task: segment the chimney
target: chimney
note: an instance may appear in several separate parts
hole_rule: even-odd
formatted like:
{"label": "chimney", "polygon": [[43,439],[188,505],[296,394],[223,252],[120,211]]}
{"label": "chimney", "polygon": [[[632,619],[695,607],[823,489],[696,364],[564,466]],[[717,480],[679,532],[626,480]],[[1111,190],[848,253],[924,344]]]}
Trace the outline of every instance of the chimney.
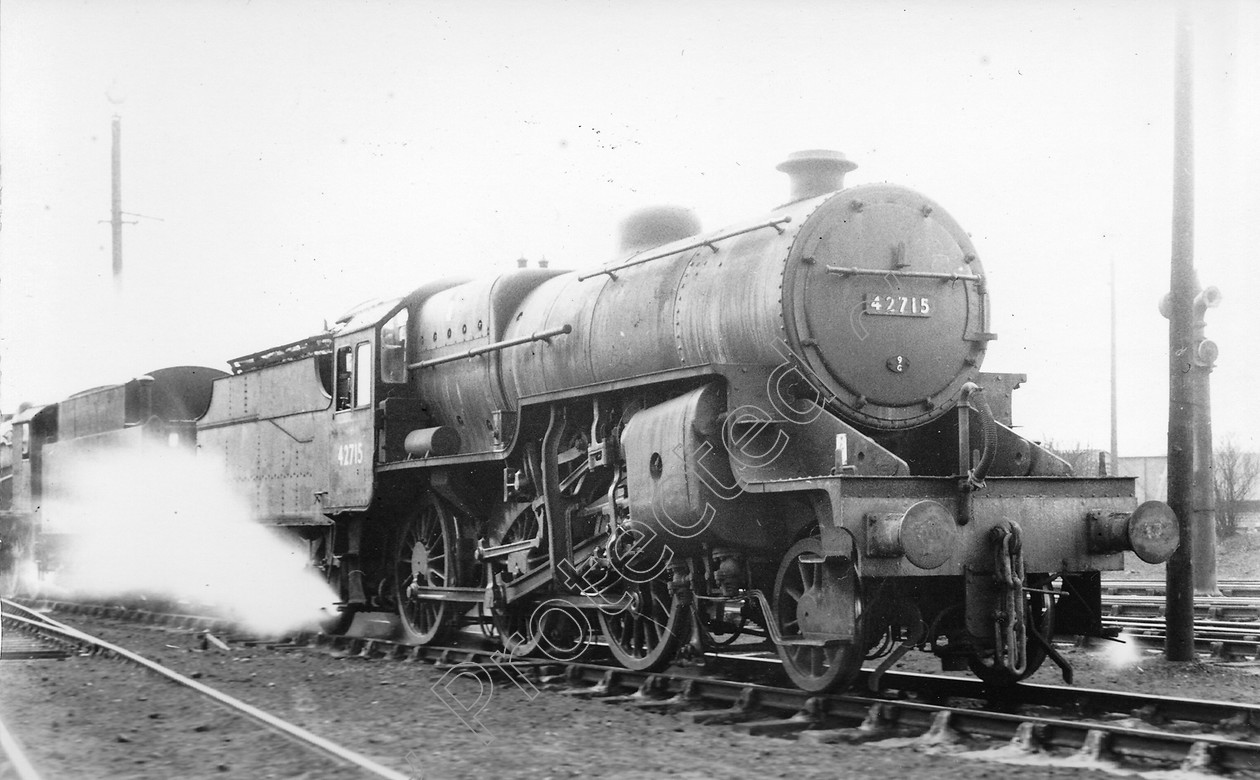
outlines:
{"label": "chimney", "polygon": [[831,150],[815,149],[790,153],[785,161],[776,166],[777,170],[787,173],[791,181],[791,197],[789,203],[822,195],[842,189],[844,174],[856,168],[856,164],[846,158],[843,153]]}

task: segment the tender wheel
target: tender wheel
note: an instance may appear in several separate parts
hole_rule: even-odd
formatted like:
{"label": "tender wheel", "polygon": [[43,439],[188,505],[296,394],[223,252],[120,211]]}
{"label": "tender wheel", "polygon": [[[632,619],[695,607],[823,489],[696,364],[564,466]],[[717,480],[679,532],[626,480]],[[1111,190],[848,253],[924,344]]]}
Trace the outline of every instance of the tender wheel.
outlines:
{"label": "tender wheel", "polygon": [[860,620],[861,605],[856,573],[850,561],[835,558],[823,559],[821,541],[817,538],[808,538],[794,545],[784,556],[777,575],[774,594],[774,617],[781,637],[786,640],[820,638],[851,632],[854,639],[821,645],[776,645],[789,678],[801,689],[812,692],[833,690],[848,685],[859,671],[866,647]]}
{"label": "tender wheel", "polygon": [[18,580],[18,576],[17,561],[9,556],[6,552],[0,549],[0,597],[11,597],[16,595]]}
{"label": "tender wheel", "polygon": [[319,542],[317,551],[313,557],[318,561],[327,561],[322,567],[312,566],[337,594],[340,603],[324,608],[322,617],[319,621],[319,628],[323,633],[333,635],[342,635],[350,629],[355,615],[360,610],[360,606],[347,604],[348,595],[341,562],[329,554],[333,543],[333,533],[329,530]]}
{"label": "tender wheel", "polygon": [[396,548],[395,567],[396,599],[406,640],[416,644],[429,644],[439,638],[449,627],[454,610],[450,603],[423,598],[415,590],[419,587],[451,587],[458,583],[458,561],[455,546],[454,522],[434,497],[427,497],[414,515],[401,527]]}
{"label": "tender wheel", "polygon": [[[19,528],[8,529],[4,538],[0,538],[0,596],[11,597],[18,595],[19,588],[23,586],[23,569],[28,567],[33,570],[30,551],[33,545],[25,529]],[[24,583],[29,588],[35,588],[32,583]]]}
{"label": "tender wheel", "polygon": [[319,627],[322,633],[333,635],[343,635],[350,629],[355,615],[359,611],[358,607],[345,606],[341,608],[329,608],[319,622]]}
{"label": "tender wheel", "polygon": [[624,605],[611,606],[598,610],[601,629],[612,653],[621,664],[631,669],[641,671],[657,671],[667,666],[677,651],[681,641],[689,632],[689,611],[669,592],[668,575],[647,582],[628,585],[621,600]]}
{"label": "tender wheel", "polygon": [[16,595],[19,577],[19,567],[22,556],[21,551],[17,544],[7,539],[0,539],[0,597],[11,597]]}
{"label": "tender wheel", "polygon": [[[1055,597],[1046,593],[1027,590],[1025,597],[1025,617],[1029,632],[1025,648],[1026,662],[1024,671],[1017,675],[1005,668],[994,666],[990,657],[973,654],[968,657],[968,663],[972,672],[983,681],[991,685],[1001,687],[1012,685],[1033,675],[1041,666],[1047,657],[1046,648],[1030,634],[1034,630],[1048,642],[1052,640],[1054,633],[1054,611]],[[1049,579],[1029,580],[1027,587],[1042,590],[1050,590],[1053,583]]]}

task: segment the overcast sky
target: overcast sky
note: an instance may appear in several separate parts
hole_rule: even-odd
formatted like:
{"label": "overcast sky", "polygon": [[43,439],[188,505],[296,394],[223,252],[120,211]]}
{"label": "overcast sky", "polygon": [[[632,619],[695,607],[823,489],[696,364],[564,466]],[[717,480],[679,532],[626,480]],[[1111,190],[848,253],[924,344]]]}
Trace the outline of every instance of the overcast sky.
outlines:
{"label": "overcast sky", "polygon": [[[617,221],[635,206],[666,202],[692,206],[710,230],[784,202],[788,181],[773,166],[794,149],[839,148],[859,164],[847,183],[896,181],[939,201],[972,235],[990,279],[997,332],[984,368],[1029,374],[1015,401],[1015,417],[1035,439],[1109,446],[1108,267],[1114,261],[1118,279],[1121,455],[1160,454],[1167,438],[1167,329],[1155,305],[1168,286],[1171,212],[1173,28],[1172,5],[1155,2],[543,2],[405,2],[6,0],[0,5],[0,371],[0,407],[6,412],[172,364],[223,365],[226,359],[308,335],[364,299],[398,296],[436,276],[505,270],[522,254],[566,267],[591,267],[610,257]],[[1208,333],[1222,349],[1213,380],[1215,429],[1259,448],[1257,341],[1260,329],[1260,0],[1224,0],[1196,4],[1197,263],[1202,281],[1222,288],[1225,304],[1209,314]],[[110,274],[110,122],[122,117],[124,211],[145,216],[124,228],[124,291],[116,296]]]}

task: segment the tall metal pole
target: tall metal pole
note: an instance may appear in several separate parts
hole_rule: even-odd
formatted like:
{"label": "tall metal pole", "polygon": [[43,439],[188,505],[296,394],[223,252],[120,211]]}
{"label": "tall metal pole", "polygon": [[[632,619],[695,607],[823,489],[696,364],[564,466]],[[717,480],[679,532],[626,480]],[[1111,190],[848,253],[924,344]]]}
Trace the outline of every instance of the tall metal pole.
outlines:
{"label": "tall metal pole", "polygon": [[1189,1],[1180,0],[1176,13],[1174,103],[1174,149],[1171,284],[1168,311],[1170,322],[1170,379],[1168,437],[1168,502],[1178,519],[1181,545],[1167,563],[1166,586],[1166,630],[1165,657],[1172,662],[1194,660],[1193,590],[1193,459],[1195,442],[1191,406],[1193,390],[1191,376],[1195,366],[1192,352],[1193,302],[1195,283],[1193,263],[1194,216],[1193,210],[1192,36]]}
{"label": "tall metal pole", "polygon": [[[2,310],[0,313],[0,332],[3,332],[4,319]],[[3,420],[3,405],[0,403],[0,420]],[[0,388],[4,385],[2,383],[3,371],[0,370]],[[0,276],[0,292],[3,288],[2,279]],[[2,294],[0,294],[0,300],[4,299],[3,298]]]}
{"label": "tall metal pole", "polygon": [[1119,476],[1118,447],[1118,430],[1117,413],[1118,409],[1117,394],[1117,338],[1116,283],[1115,262],[1114,255],[1110,261],[1110,465],[1107,473],[1112,476]]}
{"label": "tall metal pole", "polygon": [[[2,311],[0,311],[0,332],[3,332],[4,320]],[[3,300],[2,289],[3,291],[2,277],[0,277],[0,300]],[[3,420],[3,406],[0,402],[0,420]],[[3,372],[0,368],[0,389],[3,385],[2,381]]]}
{"label": "tall metal pole", "polygon": [[112,267],[113,279],[116,287],[121,286],[122,276],[122,231],[121,190],[121,121],[119,116],[114,116],[112,123],[112,195],[111,216],[112,238]]}
{"label": "tall metal pole", "polygon": [[1190,373],[1195,442],[1194,453],[1193,504],[1193,577],[1195,594],[1219,595],[1216,572],[1216,542],[1215,515],[1216,511],[1210,395],[1210,375],[1217,353],[1217,345],[1204,337],[1206,309],[1216,305],[1219,300],[1219,292],[1214,287],[1199,291],[1196,277],[1195,289],[1192,343],[1194,367]]}

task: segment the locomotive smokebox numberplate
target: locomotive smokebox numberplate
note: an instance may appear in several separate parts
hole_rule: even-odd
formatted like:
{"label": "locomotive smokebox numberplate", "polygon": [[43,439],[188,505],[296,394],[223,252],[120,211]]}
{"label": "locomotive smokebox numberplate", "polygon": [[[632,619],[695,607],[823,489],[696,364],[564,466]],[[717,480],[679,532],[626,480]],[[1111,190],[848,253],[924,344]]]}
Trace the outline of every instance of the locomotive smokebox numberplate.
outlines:
{"label": "locomotive smokebox numberplate", "polygon": [[867,293],[864,302],[864,314],[871,315],[916,317],[931,317],[931,296],[919,296],[893,295],[877,293]]}

